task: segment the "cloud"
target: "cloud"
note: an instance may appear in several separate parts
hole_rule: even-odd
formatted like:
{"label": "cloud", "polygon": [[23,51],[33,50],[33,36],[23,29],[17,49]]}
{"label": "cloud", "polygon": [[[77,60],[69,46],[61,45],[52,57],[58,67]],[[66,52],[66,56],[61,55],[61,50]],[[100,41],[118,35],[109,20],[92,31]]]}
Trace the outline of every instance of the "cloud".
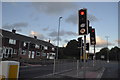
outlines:
{"label": "cloud", "polygon": [[118,43],[119,46],[120,44],[120,39],[114,41]]}
{"label": "cloud", "polygon": [[20,29],[28,26],[28,23],[22,22],[19,23],[9,24],[2,25],[4,26],[2,28],[10,30],[11,29],[16,29],[18,31],[22,31],[22,29]]}
{"label": "cloud", "polygon": [[114,40],[119,43],[120,43],[120,38],[119,40]]}
{"label": "cloud", "polygon": [[41,40],[45,40],[46,38],[44,35],[34,31],[31,31],[29,36],[34,37],[32,36],[37,36],[37,38]]}
{"label": "cloud", "polygon": [[[55,38],[51,41],[58,41],[58,38]],[[59,41],[63,41],[62,40],[59,36]]]}
{"label": "cloud", "polygon": [[76,24],[77,24],[77,15],[75,14],[73,14],[69,16],[65,21],[69,23]]}
{"label": "cloud", "polygon": [[35,9],[39,12],[41,12],[39,13],[43,12],[47,14],[51,14],[49,15],[53,14],[52,15],[60,14],[66,11],[73,9],[73,10],[78,7],[77,6],[75,3],[65,2],[33,2],[32,4]]}
{"label": "cloud", "polygon": [[70,41],[68,40],[64,40],[65,43],[68,43]]}
{"label": "cloud", "polygon": [[49,29],[49,27],[46,27],[41,30],[45,31],[48,31]]}
{"label": "cloud", "polygon": [[[69,23],[73,23],[71,24],[76,25],[78,22],[78,14],[74,14],[70,15],[68,18],[67,17],[65,21]],[[97,19],[96,16],[88,14],[88,17],[87,17],[90,22],[94,22],[99,20]]]}
{"label": "cloud", "polygon": [[[107,45],[107,41],[98,36],[96,38],[96,47],[106,47]],[[111,45],[113,45],[113,43],[109,42],[108,41],[108,46]],[[89,40],[91,39],[87,37],[88,42]]]}
{"label": "cloud", "polygon": [[[66,31],[62,30],[61,32],[60,30],[59,36],[66,36],[64,35],[73,36],[77,36],[77,33],[70,31]],[[53,32],[49,33],[49,36],[53,37],[57,37],[58,36],[58,32],[56,31],[51,31]]]}
{"label": "cloud", "polygon": [[89,14],[88,13],[88,17],[87,17],[90,22],[94,22],[99,20],[97,19],[96,16]]}

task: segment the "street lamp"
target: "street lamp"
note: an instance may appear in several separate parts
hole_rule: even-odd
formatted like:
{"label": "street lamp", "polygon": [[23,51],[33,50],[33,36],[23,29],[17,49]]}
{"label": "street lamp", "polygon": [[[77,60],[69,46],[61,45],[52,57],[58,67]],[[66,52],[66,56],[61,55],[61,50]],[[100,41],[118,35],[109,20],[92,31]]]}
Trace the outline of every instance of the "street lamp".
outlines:
{"label": "street lamp", "polygon": [[2,40],[3,36],[1,32],[0,34],[0,46],[1,46],[0,50],[1,54],[0,55],[0,61],[2,61],[3,56],[3,52],[1,52],[3,50],[2,47]]}
{"label": "street lamp", "polygon": [[[107,63],[109,63],[109,54],[107,50]],[[109,36],[105,36],[105,37],[107,40],[107,49],[108,47],[108,40]]]}
{"label": "street lamp", "polygon": [[63,17],[59,17],[59,21],[58,28],[58,35],[57,48],[57,52],[56,59],[58,59],[59,46],[59,38],[60,26],[60,21],[62,18]]}

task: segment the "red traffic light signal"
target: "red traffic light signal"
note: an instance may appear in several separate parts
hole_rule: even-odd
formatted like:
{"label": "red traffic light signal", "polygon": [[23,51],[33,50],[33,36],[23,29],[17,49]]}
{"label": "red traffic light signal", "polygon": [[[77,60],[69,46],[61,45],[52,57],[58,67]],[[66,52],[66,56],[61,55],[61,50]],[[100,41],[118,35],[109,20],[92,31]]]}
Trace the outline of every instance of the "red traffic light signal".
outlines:
{"label": "red traffic light signal", "polygon": [[93,30],[92,28],[92,32],[95,32],[94,28]]}
{"label": "red traffic light signal", "polygon": [[84,15],[85,13],[86,12],[82,11],[81,10],[80,15]]}

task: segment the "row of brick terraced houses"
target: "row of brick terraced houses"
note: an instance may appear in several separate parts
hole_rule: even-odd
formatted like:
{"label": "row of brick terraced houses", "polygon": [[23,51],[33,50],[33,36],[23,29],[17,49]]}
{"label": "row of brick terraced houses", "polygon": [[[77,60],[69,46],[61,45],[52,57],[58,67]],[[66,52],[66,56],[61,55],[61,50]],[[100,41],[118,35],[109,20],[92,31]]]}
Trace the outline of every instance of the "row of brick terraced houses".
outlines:
{"label": "row of brick terraced houses", "polygon": [[0,30],[0,39],[1,37],[0,42],[1,42],[0,45],[0,54],[4,54],[2,56],[3,60],[5,58],[14,58],[27,59],[31,59],[29,58],[36,59],[53,59],[55,55],[56,50],[54,45],[53,45],[49,42],[48,42],[41,40],[37,39],[37,38],[35,35],[34,38],[23,35],[16,33],[16,30],[13,29],[12,31],[8,31],[1,29]]}

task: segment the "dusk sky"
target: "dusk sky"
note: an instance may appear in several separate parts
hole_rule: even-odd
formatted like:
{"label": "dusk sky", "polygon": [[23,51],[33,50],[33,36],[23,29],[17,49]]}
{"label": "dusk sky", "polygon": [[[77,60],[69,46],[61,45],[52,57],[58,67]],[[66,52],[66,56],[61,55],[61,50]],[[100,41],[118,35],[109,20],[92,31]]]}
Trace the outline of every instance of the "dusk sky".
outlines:
{"label": "dusk sky", "polygon": [[[109,36],[108,40],[109,42],[109,48],[111,48],[118,45],[117,40],[118,42],[118,2],[2,2],[2,27],[3,29],[11,31],[13,28],[17,30],[17,33],[21,33],[20,34],[33,37],[33,35],[36,35],[38,38],[39,39],[48,41],[50,39],[52,44],[56,45],[57,43],[57,34],[59,17],[64,17],[61,19],[60,34],[60,46],[64,46],[66,45],[68,41],[75,39],[77,40],[78,36],[78,24],[77,20],[78,14],[78,10],[83,8],[87,8],[88,14],[88,20],[90,20],[90,24],[94,29],[95,27],[96,33],[97,44],[96,47],[98,48],[105,47],[107,43],[105,36]],[[89,35],[87,35],[87,42],[89,42]]]}

